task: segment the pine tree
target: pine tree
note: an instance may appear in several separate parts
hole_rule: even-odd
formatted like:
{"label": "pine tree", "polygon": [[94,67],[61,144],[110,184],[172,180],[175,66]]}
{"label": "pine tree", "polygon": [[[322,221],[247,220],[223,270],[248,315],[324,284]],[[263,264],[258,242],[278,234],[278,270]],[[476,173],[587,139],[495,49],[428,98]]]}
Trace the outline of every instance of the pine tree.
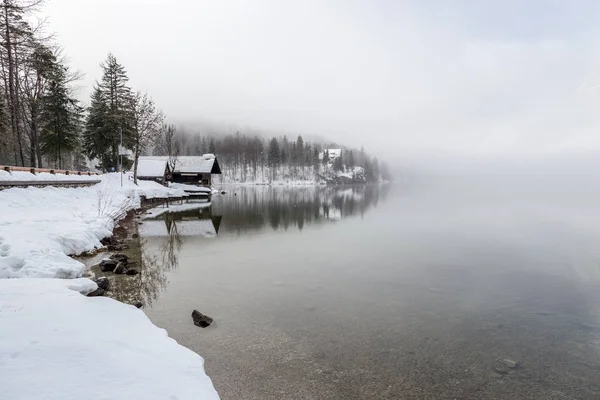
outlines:
{"label": "pine tree", "polygon": [[63,160],[66,153],[74,151],[79,147],[82,124],[82,107],[80,107],[77,100],[70,96],[68,86],[68,81],[67,68],[58,64],[54,69],[50,77],[47,90],[41,100],[42,107],[40,116],[41,124],[41,133],[40,140],[42,153],[57,161],[59,168],[63,169]]}
{"label": "pine tree", "polygon": [[342,155],[340,152],[340,156],[336,157],[333,163],[333,169],[338,172],[343,170],[343,166]]}
{"label": "pine tree", "polygon": [[304,142],[302,136],[299,135],[296,141],[295,148],[295,156],[296,164],[300,166],[303,166],[305,157],[304,156]]}
{"label": "pine tree", "polygon": [[280,165],[280,153],[279,146],[278,142],[276,138],[272,138],[269,145],[268,156],[268,162],[270,167],[275,168]]}
{"label": "pine tree", "polygon": [[323,150],[323,156],[322,161],[323,165],[327,165],[329,162],[329,153],[328,149],[324,149],[326,150]]}
{"label": "pine tree", "polygon": [[348,161],[347,163],[349,168],[353,168],[356,165],[353,152],[354,151],[350,150],[348,156]]}
{"label": "pine tree", "polygon": [[216,146],[214,138],[211,138],[210,141],[208,151],[210,153],[216,155]]}
{"label": "pine tree", "polygon": [[[103,156],[102,165],[104,169],[116,169],[118,162],[120,138],[122,134],[124,147],[131,149],[135,147],[132,92],[127,83],[128,79],[125,68],[118,62],[113,54],[109,53],[105,62],[100,65],[103,71],[102,81],[96,83],[88,117],[96,119],[93,124],[97,131],[96,134],[101,134],[100,138],[90,140],[89,136],[94,135],[94,131],[86,132],[86,150],[89,156],[95,154]],[[101,146],[92,150],[89,145]],[[94,110],[95,105],[98,109]],[[90,123],[86,124],[89,128]]]}
{"label": "pine tree", "polygon": [[280,150],[278,142],[275,137],[271,139],[269,144],[268,155],[268,164],[271,170],[272,178],[270,179],[274,180],[277,176],[276,171],[277,167],[281,164],[280,154]]}
{"label": "pine tree", "polygon": [[83,149],[86,156],[92,159],[96,158],[99,159],[102,170],[107,171],[112,166],[116,166],[116,162],[111,155],[111,150],[113,138],[113,134],[110,130],[110,126],[107,123],[109,110],[108,106],[104,100],[100,87],[96,86],[91,96],[91,101],[85,125],[85,129],[83,137]]}

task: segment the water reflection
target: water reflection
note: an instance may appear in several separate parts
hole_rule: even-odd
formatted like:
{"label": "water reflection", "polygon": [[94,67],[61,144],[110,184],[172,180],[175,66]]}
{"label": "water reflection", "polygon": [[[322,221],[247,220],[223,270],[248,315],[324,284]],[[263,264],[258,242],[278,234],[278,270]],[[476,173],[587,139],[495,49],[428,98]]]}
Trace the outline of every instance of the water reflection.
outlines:
{"label": "water reflection", "polygon": [[301,187],[296,188],[274,187],[257,188],[253,187],[235,187],[230,193],[216,201],[213,206],[216,213],[222,214],[225,218],[227,231],[231,231],[241,234],[253,230],[260,230],[269,227],[275,230],[286,230],[290,227],[296,227],[301,230],[308,225],[333,222],[356,215],[362,215],[370,208],[375,206],[388,195],[390,186],[360,185],[341,187],[337,186]]}
{"label": "water reflection", "polygon": [[388,195],[389,188],[385,186],[351,186],[347,187],[305,187],[297,188],[259,187],[240,187],[232,189],[228,195],[216,197],[212,203],[189,203],[153,210],[138,229],[141,236],[139,254],[133,256],[134,263],[139,265],[140,274],[117,281],[115,287],[115,297],[122,301],[133,303],[140,301],[146,306],[152,306],[160,294],[168,285],[167,273],[178,267],[180,253],[184,238],[192,240],[207,240],[216,239],[220,232],[237,235],[270,228],[274,230],[286,230],[291,226],[302,230],[307,225],[336,222],[349,217],[362,215],[370,208],[375,206]]}

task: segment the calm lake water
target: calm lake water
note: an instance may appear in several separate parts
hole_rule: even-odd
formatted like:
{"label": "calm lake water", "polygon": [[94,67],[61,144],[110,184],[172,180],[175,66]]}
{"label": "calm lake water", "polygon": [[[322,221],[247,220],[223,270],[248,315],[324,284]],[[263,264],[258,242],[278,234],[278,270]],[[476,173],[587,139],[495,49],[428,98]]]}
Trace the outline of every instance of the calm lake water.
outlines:
{"label": "calm lake water", "polygon": [[[496,177],[488,179],[474,178],[432,179],[394,186],[282,188],[260,187],[229,187],[227,196],[216,196],[211,206],[162,215],[139,226],[144,242],[143,294],[147,316],[157,325],[168,330],[171,337],[205,357],[207,372],[223,399],[600,399],[600,186],[582,178],[566,178],[559,186],[552,177]],[[193,325],[190,315],[194,308],[214,318],[214,324],[204,330]]]}

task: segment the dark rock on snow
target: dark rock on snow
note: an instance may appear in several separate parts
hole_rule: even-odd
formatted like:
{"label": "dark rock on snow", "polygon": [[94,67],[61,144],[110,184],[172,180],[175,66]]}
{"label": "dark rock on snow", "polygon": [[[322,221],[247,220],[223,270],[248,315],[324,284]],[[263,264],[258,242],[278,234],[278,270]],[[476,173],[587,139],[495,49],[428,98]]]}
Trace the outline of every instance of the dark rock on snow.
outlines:
{"label": "dark rock on snow", "polygon": [[116,260],[112,260],[108,259],[106,260],[102,260],[100,264],[100,267],[101,271],[106,272],[111,272],[115,269],[117,265],[117,261]]}
{"label": "dark rock on snow", "polygon": [[100,288],[104,290],[108,290],[109,288],[110,281],[109,280],[107,277],[100,277],[94,280],[94,281],[98,286]]}
{"label": "dark rock on snow", "polygon": [[196,310],[193,310],[192,314],[193,322],[195,325],[203,328],[207,327],[213,322],[212,318],[208,316],[203,314]]}
{"label": "dark rock on snow", "polygon": [[121,274],[125,273],[127,268],[125,266],[122,262],[119,262],[115,268],[113,272],[116,274]]}
{"label": "dark rock on snow", "polygon": [[134,238],[134,239],[139,237],[140,236],[136,233],[134,233],[133,235],[132,233],[132,238]]}
{"label": "dark rock on snow", "polygon": [[135,269],[129,269],[124,273],[127,275],[132,275],[130,276],[137,275],[139,272]]}
{"label": "dark rock on snow", "polygon": [[87,296],[90,297],[102,296],[104,294],[105,290],[99,287],[97,289],[92,292],[88,293]]}
{"label": "dark rock on snow", "polygon": [[137,302],[133,304],[135,307],[139,308],[143,307],[143,303],[141,302]]}

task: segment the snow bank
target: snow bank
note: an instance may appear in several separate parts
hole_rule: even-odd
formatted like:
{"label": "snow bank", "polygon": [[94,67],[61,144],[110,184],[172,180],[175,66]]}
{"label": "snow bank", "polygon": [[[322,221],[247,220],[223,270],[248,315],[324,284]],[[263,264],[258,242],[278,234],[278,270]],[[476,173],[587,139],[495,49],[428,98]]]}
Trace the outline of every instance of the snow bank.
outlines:
{"label": "snow bank", "polygon": [[32,277],[55,278],[76,278],[84,272],[85,265],[70,258],[68,254],[77,254],[100,247],[100,239],[110,235],[114,227],[114,216],[122,212],[139,206],[140,196],[155,197],[180,196],[185,194],[179,190],[166,188],[155,182],[141,181],[139,186],[124,178],[122,189],[120,185],[119,173],[102,175],[102,182],[91,187],[75,188],[57,188],[53,187],[37,188],[15,188],[0,191],[0,208],[2,215],[0,222],[0,278],[17,278]]}
{"label": "snow bank", "polygon": [[98,399],[218,399],[218,395],[204,369],[204,361],[200,356],[169,338],[166,331],[153,325],[142,311],[111,299],[102,297],[87,298],[71,288],[85,292],[95,289],[95,284],[87,279],[64,280],[52,279],[26,279],[22,280],[0,280],[0,385],[2,398],[31,400]]}

